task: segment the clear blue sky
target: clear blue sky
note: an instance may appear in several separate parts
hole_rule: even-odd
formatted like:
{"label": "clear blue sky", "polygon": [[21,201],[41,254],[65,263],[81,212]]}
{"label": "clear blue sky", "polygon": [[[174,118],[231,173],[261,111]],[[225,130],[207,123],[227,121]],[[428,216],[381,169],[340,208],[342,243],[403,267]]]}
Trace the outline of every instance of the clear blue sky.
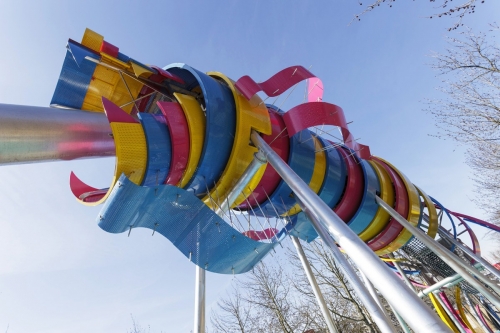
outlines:
{"label": "clear blue sky", "polygon": [[[265,80],[280,69],[293,65],[312,66],[311,71],[323,79],[325,90],[324,100],[340,105],[344,110],[354,136],[370,146],[372,153],[391,161],[416,183],[451,209],[487,218],[472,202],[471,170],[464,164],[463,147],[428,136],[436,131],[432,118],[422,111],[424,98],[440,97],[434,88],[441,82],[427,65],[431,51],[442,51],[446,45],[444,36],[452,20],[424,19],[434,11],[428,1],[398,1],[392,8],[382,7],[349,26],[352,16],[363,9],[355,0],[301,2],[277,1],[191,1],[38,1],[2,0],[0,4],[0,103],[48,106],[61,68],[68,37],[80,41],[86,26],[98,32],[128,55],[143,62],[160,66],[175,62],[184,62],[202,71],[220,71],[235,79],[248,73],[257,80]],[[74,171],[85,181],[98,187],[108,186],[113,171],[114,159],[105,159],[0,167],[0,333],[10,325],[8,333],[125,332],[130,325],[130,313],[142,324],[150,324],[152,332],[189,332],[192,328],[194,288],[194,266],[165,239],[160,236],[151,237],[150,230],[133,230],[131,236],[107,234],[97,227],[95,219],[100,207],[89,208],[78,204],[70,193],[68,182],[70,171]],[[476,29],[483,30],[500,14],[500,2],[488,1],[464,22]],[[213,305],[231,282],[232,277],[208,274],[208,306]],[[282,107],[286,110],[302,97],[300,91]]]}

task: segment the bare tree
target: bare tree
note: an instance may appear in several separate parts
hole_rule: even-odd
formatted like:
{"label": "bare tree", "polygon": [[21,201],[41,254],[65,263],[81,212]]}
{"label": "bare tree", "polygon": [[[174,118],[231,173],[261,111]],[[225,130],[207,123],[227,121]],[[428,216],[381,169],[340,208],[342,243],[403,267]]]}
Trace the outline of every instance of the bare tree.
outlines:
{"label": "bare tree", "polygon": [[[455,23],[448,29],[449,31],[454,30],[463,25],[462,21],[465,15],[474,13],[476,9],[476,5],[479,3],[484,3],[486,0],[464,0],[452,3],[453,0],[428,0],[434,7],[438,11],[428,16],[430,18],[452,17],[456,19]],[[360,20],[361,16],[383,5],[391,7],[395,4],[396,0],[369,0],[367,5],[361,13],[355,16],[353,20]],[[363,1],[358,0],[359,5],[363,5]]]}
{"label": "bare tree", "polygon": [[433,66],[445,79],[440,90],[446,94],[447,98],[429,101],[428,111],[434,116],[438,127],[442,130],[439,136],[448,137],[467,146],[467,163],[475,172],[477,200],[480,205],[491,213],[493,219],[500,224],[500,102],[500,48],[495,42],[494,34],[499,28],[494,26],[487,34],[482,33],[476,34],[469,29],[463,32],[459,38],[449,38],[450,46],[446,53],[434,55],[435,61]]}

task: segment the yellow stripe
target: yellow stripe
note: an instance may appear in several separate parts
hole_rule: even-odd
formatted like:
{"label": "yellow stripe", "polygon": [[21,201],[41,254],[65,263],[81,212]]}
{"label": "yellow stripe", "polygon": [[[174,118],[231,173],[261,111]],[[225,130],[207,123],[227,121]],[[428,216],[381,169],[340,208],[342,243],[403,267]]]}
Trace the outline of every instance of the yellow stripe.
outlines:
{"label": "yellow stripe", "polygon": [[[214,209],[223,202],[231,190],[253,159],[257,149],[250,145],[250,136],[252,129],[265,134],[270,135],[272,131],[269,114],[267,108],[258,95],[254,95],[249,101],[240,93],[235,89],[234,82],[223,74],[216,72],[209,72],[208,75],[220,80],[224,81],[231,90],[235,101],[236,111],[236,124],[235,137],[232,149],[227,165],[220,178],[213,189],[203,199],[204,203],[208,206]],[[263,165],[252,179],[244,191],[244,195],[240,195],[232,206],[233,207],[244,201],[246,196],[250,195],[258,184],[265,170],[266,165]],[[213,205],[214,201],[218,205]]]}
{"label": "yellow stripe", "polygon": [[104,39],[105,38],[101,35],[88,28],[86,28],[86,29],[83,36],[81,44],[84,46],[89,48],[93,50],[93,51],[100,52],[100,48]]}
{"label": "yellow stripe", "polygon": [[173,93],[179,103],[186,117],[189,129],[190,143],[190,150],[187,165],[184,173],[178,186],[182,188],[187,185],[194,173],[198,165],[202,150],[204,141],[206,119],[200,105],[194,97],[177,93]]}
{"label": "yellow stripe", "polygon": [[428,221],[429,226],[427,231],[427,235],[434,239],[437,233],[439,225],[438,219],[438,215],[435,207],[429,196],[422,190],[417,186],[415,186],[420,194],[423,198],[425,205],[426,206],[428,210],[429,222]]}
{"label": "yellow stripe", "polygon": [[[132,101],[137,97],[143,86],[143,84],[134,79],[131,78],[127,75],[123,75],[123,79],[118,72],[112,70],[100,65],[97,65],[83,102],[82,108],[83,110],[104,111],[102,104],[102,97],[107,98],[115,104],[121,106]],[[133,107],[133,102],[120,108],[130,114]]]}
{"label": "yellow stripe", "polygon": [[[397,169],[391,164],[383,159],[379,158],[381,160],[391,167],[402,179],[408,193],[409,203],[409,212],[407,218],[408,222],[414,226],[418,225],[420,214],[420,200],[419,195],[415,187],[404,174]],[[397,238],[385,247],[375,252],[379,256],[386,254],[391,253],[395,251],[404,245],[413,235],[406,229],[402,229],[404,230],[397,236]]]}
{"label": "yellow stripe", "polygon": [[[381,191],[380,196],[383,201],[387,203],[393,208],[395,198],[394,189],[389,175],[385,169],[376,161],[368,161],[374,169],[379,180]],[[358,235],[365,242],[373,238],[379,234],[385,227],[389,221],[390,215],[383,209],[379,207],[376,213],[374,218],[367,228]]]}
{"label": "yellow stripe", "polygon": [[[309,187],[317,194],[321,188],[325,177],[326,171],[326,151],[320,151],[324,147],[320,143],[318,139],[314,135],[312,136],[314,143],[315,147],[315,151],[318,151],[315,155],[315,161],[314,168],[311,180],[309,183]],[[290,216],[301,212],[301,207],[296,203],[291,209],[281,216]]]}
{"label": "yellow stripe", "polygon": [[96,202],[81,202],[88,206],[95,206],[101,204],[106,200],[119,177],[124,174],[134,183],[138,185],[142,182],[145,173],[147,161],[147,149],[145,135],[141,124],[135,123],[124,123],[112,122],[110,125],[114,138],[116,150],[116,157],[115,170],[111,185],[108,191],[103,198]]}
{"label": "yellow stripe", "polygon": [[461,290],[459,286],[455,286],[455,299],[458,310],[461,317],[466,326],[473,332],[475,332],[474,331],[471,324],[468,320],[464,310],[463,307],[461,299]]}
{"label": "yellow stripe", "polygon": [[435,295],[432,293],[430,293],[429,296],[430,299],[439,316],[446,325],[456,333],[460,333],[459,331],[451,320],[450,318],[441,305],[437,300]]}

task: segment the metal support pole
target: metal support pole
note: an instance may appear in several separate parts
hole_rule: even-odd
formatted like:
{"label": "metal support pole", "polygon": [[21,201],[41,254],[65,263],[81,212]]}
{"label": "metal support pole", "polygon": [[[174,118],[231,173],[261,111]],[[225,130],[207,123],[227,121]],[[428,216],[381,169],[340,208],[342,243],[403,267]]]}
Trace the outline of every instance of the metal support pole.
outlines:
{"label": "metal support pole", "polygon": [[230,210],[232,205],[238,197],[255,175],[262,165],[267,163],[266,157],[259,152],[253,155],[255,156],[251,163],[247,167],[242,175],[228,194],[226,199],[224,199],[219,208],[218,207],[215,211],[217,215],[222,216],[226,212]]}
{"label": "metal support pole", "polygon": [[193,333],[205,333],[205,281],[206,283],[205,277],[206,271],[202,268],[196,265],[195,292],[195,305],[194,324],[194,328]]}
{"label": "metal support pole", "polygon": [[319,198],[297,174],[283,161],[261,137],[257,132],[253,131],[251,137],[252,141],[262,152],[280,176],[291,188],[295,194],[311,212],[318,216],[321,223],[312,224],[318,231],[322,222],[329,232],[355,263],[371,280],[375,286],[392,305],[397,308],[398,312],[415,332],[450,332],[441,320],[409,289],[404,284],[373,252],[333,211],[328,205]]}
{"label": "metal support pole", "polygon": [[[387,318],[391,318],[390,317],[385,308],[382,304],[380,297],[375,290],[372,283],[370,282],[366,276],[366,275],[361,272],[360,273],[360,274],[367,289],[380,308],[383,310]],[[394,309],[389,303],[389,305],[404,332],[406,333],[410,333],[410,331],[407,325],[401,317]]]}
{"label": "metal support pole", "polygon": [[313,272],[298,238],[294,236],[291,236],[292,241],[297,251],[298,256],[302,264],[307,277],[317,301],[326,323],[330,332],[333,333],[339,333],[335,325],[323,296],[315,278]]}
{"label": "metal support pole", "polygon": [[63,160],[69,160],[82,158],[106,157],[115,155],[115,147],[109,123],[104,113],[78,110],[70,110],[42,107],[0,104],[0,164],[17,164]]}
{"label": "metal support pole", "polygon": [[393,217],[397,221],[443,260],[447,264],[475,288],[491,301],[495,305],[500,308],[500,299],[492,293],[483,285],[478,281],[468,272],[471,271],[482,282],[489,286],[498,293],[500,293],[500,288],[493,283],[480,273],[478,270],[471,266],[467,266],[464,262],[439,243],[435,241],[422,231],[412,225],[389,205],[380,198],[376,197],[377,203]]}
{"label": "metal support pole", "polygon": [[463,279],[459,274],[455,274],[440,281],[422,290],[418,293],[418,296],[422,298],[423,297],[440,288],[446,285],[448,285],[452,286],[462,281],[463,281]]}
{"label": "metal support pole", "polygon": [[304,206],[302,202],[298,200],[299,204],[315,228],[320,237],[327,245],[330,249],[335,260],[339,265],[339,266],[367,310],[370,315],[382,332],[396,332],[395,328],[390,321],[385,315],[383,309],[379,307],[375,300],[370,296],[369,292],[365,286],[361,281],[347,260],[338,248],[335,242],[326,229],[319,221],[316,215],[311,212],[308,208]]}
{"label": "metal support pole", "polygon": [[447,232],[443,231],[444,230],[439,230],[439,235],[444,238],[448,241],[454,244],[458,247],[469,256],[478,262],[485,268],[489,271],[499,280],[500,280],[500,271],[499,271],[491,265],[488,261],[472,252],[473,251],[459,241],[448,235]]}
{"label": "metal support pole", "polygon": [[[415,291],[415,289],[411,282],[406,275],[404,271],[396,260],[393,263],[399,273],[400,273],[403,280],[408,287],[414,291]],[[390,258],[394,259],[394,255],[390,254],[389,255]]]}
{"label": "metal support pole", "polygon": [[[263,164],[267,163],[265,156],[259,153],[256,153],[252,161],[231,190],[219,208],[215,209],[216,214],[222,217],[224,213],[230,210],[231,206],[256,173]],[[194,329],[193,333],[205,333],[205,300],[206,278],[205,279],[206,272],[203,268],[196,266],[195,299],[195,314]]]}

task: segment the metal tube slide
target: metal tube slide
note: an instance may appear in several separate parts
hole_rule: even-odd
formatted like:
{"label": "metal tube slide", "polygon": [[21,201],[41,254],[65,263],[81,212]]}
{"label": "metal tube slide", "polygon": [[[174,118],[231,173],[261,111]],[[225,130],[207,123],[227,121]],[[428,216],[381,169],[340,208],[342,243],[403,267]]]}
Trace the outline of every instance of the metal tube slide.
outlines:
{"label": "metal tube slide", "polygon": [[375,286],[394,307],[415,332],[449,332],[449,330],[435,314],[391,271],[385,265],[361,239],[333,212],[331,208],[322,201],[305,183],[269,146],[260,136],[257,132],[253,131],[251,137],[252,141],[263,153],[274,168],[287,183],[307,208],[314,212],[325,225],[330,233],[360,269],[368,276]]}

